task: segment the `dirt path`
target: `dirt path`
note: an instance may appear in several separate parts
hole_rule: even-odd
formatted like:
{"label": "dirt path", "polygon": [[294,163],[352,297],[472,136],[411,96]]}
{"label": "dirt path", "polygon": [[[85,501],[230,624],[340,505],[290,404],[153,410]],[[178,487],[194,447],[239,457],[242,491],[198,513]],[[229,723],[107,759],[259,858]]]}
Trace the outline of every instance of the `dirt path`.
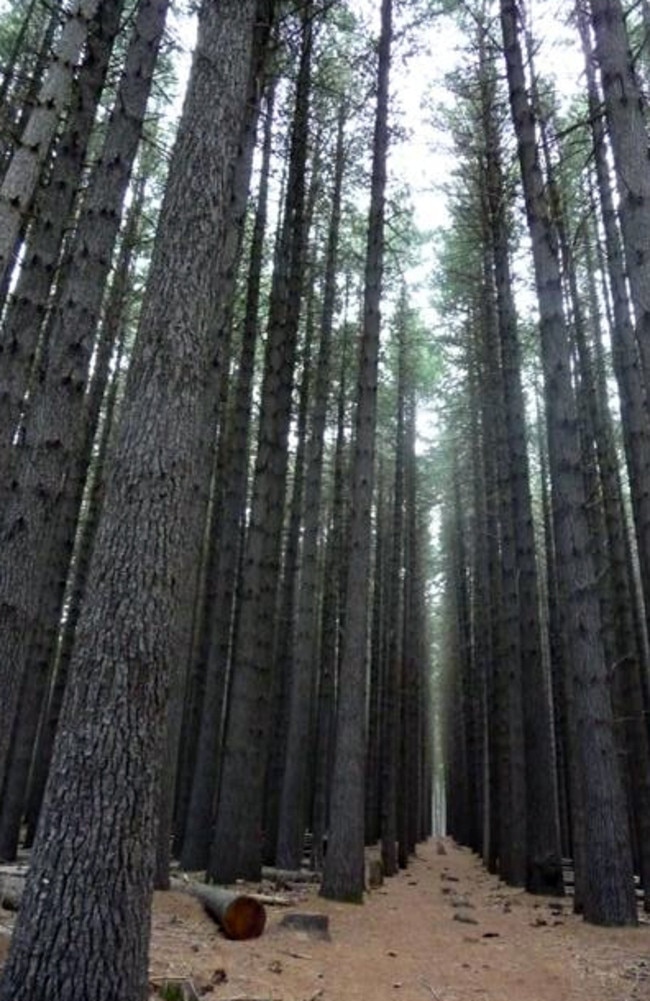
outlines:
{"label": "dirt path", "polygon": [[650,1001],[650,924],[644,923],[637,929],[606,929],[589,926],[572,914],[570,900],[558,902],[510,889],[485,872],[475,856],[445,840],[445,854],[438,854],[436,842],[421,846],[410,868],[368,895],[363,906],[342,905],[319,899],[316,889],[300,890],[290,909],[329,915],[331,939],[325,942],[279,926],[286,909],[270,907],[265,935],[250,942],[228,942],[220,936],[197,902],[181,893],[157,894],[151,958],[151,977],[188,977],[199,994],[217,1001],[429,1001],[644,1001]]}

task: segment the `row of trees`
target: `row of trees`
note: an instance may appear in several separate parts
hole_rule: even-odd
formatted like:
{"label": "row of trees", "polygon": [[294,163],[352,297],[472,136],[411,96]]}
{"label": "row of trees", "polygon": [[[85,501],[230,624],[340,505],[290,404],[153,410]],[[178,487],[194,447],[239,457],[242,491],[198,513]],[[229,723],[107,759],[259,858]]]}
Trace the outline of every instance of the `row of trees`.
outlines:
{"label": "row of trees", "polygon": [[[578,1],[572,9],[572,24],[584,52],[586,90],[563,117],[551,85],[537,71],[535,45],[521,3],[485,1],[464,10],[469,65],[454,81],[457,102],[451,126],[462,167],[444,259],[445,302],[455,326],[454,357],[462,373],[450,401],[457,433],[447,436],[453,463],[444,532],[446,559],[446,755],[450,829],[510,883],[548,892],[562,892],[561,856],[575,859],[576,907],[597,924],[632,924],[638,920],[633,872],[639,872],[647,906],[650,883],[650,800],[648,632],[648,433],[648,197],[647,126],[641,81],[645,37],[638,10],[625,11],[618,0]],[[523,258],[532,271],[533,315],[519,291]],[[521,202],[525,210],[525,242],[514,221]]]}
{"label": "row of trees", "polygon": [[[362,899],[364,842],[381,841],[386,873],[394,873],[431,829],[431,709],[426,598],[427,513],[416,456],[416,410],[422,370],[431,367],[400,270],[414,234],[402,196],[387,183],[390,66],[394,34],[392,0],[382,0],[377,44],[346,4],[287,3],[270,0],[204,0],[181,121],[168,163],[160,112],[170,75],[169,0],[74,0],[61,11],[37,0],[22,0],[1,23],[3,109],[0,232],[2,307],[0,394],[0,678],[0,856],[14,858],[23,837],[32,848],[29,879],[0,989],[0,998],[139,999],[146,996],[149,914],[153,885],[168,886],[170,853],[214,880],[259,879],[263,862],[296,868],[303,858],[305,829],[313,831],[312,864],[324,868],[322,893],[339,900]],[[390,333],[380,351],[381,302],[394,304]],[[386,233],[398,200],[397,224]]]}

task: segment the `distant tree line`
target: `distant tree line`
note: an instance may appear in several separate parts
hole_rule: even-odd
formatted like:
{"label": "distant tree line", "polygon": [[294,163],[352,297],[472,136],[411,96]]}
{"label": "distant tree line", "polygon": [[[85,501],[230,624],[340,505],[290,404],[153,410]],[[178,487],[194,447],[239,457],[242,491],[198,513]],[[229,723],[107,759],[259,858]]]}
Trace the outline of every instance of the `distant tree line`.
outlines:
{"label": "distant tree line", "polygon": [[648,211],[650,207],[646,109],[648,6],[608,0],[579,1],[567,13],[585,59],[585,91],[567,111],[547,78],[524,4],[485,2],[462,5],[460,16],[467,41],[467,65],[451,82],[457,99],[450,123],[460,165],[454,188],[453,217],[443,256],[441,298],[453,327],[448,350],[457,368],[449,385],[446,445],[450,474],[444,523],[446,707],[444,711],[449,829],[510,883],[538,892],[563,892],[561,857],[574,860],[576,909],[597,924],[634,924],[638,918],[633,873],[639,874],[646,908],[650,907],[650,801],[648,629],[649,588],[648,453]]}

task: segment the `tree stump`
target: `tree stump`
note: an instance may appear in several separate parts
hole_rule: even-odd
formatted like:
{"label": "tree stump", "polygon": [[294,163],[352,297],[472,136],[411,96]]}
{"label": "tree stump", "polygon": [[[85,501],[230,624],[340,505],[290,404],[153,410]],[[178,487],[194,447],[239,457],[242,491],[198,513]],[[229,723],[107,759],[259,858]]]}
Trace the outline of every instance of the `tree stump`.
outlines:
{"label": "tree stump", "polygon": [[383,883],[383,868],[381,859],[377,858],[371,858],[366,860],[365,867],[365,886],[366,890],[371,890],[380,887]]}
{"label": "tree stump", "polygon": [[299,912],[293,912],[284,915],[280,923],[280,927],[292,930],[303,932],[312,937],[330,940],[329,927],[329,916],[320,914]]}
{"label": "tree stump", "polygon": [[12,911],[18,910],[22,896],[25,884],[25,880],[24,875],[3,874],[0,874],[0,907],[5,910]]}

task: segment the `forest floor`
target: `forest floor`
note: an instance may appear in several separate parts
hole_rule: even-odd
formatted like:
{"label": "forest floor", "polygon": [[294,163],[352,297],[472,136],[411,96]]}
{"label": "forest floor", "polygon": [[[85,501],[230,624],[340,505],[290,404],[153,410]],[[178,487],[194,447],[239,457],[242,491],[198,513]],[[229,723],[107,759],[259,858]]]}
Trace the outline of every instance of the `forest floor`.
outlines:
{"label": "forest floor", "polygon": [[[319,898],[317,886],[302,886],[289,890],[254,887],[286,896],[289,906],[267,906],[267,926],[261,938],[238,942],[226,940],[196,900],[180,890],[155,894],[150,974],[154,997],[160,997],[163,982],[179,983],[178,997],[191,1001],[200,997],[218,1001],[449,1001],[650,1001],[650,924],[643,915],[637,929],[615,929],[590,926],[572,912],[572,899],[538,898],[506,886],[487,873],[471,851],[457,847],[450,839],[438,839],[421,846],[408,869],[367,894],[363,906],[339,904]],[[315,938],[309,933],[280,926],[287,911],[328,915],[329,939]]]}

